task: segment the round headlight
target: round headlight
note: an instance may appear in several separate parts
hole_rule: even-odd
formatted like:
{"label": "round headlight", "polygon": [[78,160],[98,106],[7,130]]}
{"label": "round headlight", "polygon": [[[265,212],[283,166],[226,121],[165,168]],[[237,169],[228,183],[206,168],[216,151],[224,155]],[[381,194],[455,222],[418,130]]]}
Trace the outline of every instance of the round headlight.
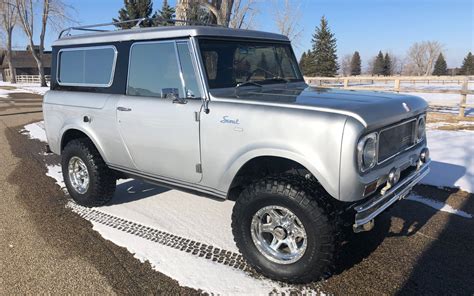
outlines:
{"label": "round headlight", "polygon": [[377,159],[377,136],[375,132],[364,137],[359,141],[358,146],[358,158],[359,166],[362,172],[363,172],[375,166]]}
{"label": "round headlight", "polygon": [[418,120],[417,129],[417,141],[421,141],[425,136],[425,130],[426,128],[425,119],[424,117],[420,117]]}

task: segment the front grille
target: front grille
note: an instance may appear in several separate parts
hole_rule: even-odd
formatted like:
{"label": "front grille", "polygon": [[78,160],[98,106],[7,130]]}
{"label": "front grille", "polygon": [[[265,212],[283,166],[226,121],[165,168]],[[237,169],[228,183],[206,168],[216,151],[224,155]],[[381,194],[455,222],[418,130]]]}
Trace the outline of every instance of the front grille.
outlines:
{"label": "front grille", "polygon": [[400,152],[414,145],[415,139],[415,134],[416,120],[411,120],[406,122],[387,128],[383,130],[379,133],[379,139],[378,162],[380,163],[386,160]]}

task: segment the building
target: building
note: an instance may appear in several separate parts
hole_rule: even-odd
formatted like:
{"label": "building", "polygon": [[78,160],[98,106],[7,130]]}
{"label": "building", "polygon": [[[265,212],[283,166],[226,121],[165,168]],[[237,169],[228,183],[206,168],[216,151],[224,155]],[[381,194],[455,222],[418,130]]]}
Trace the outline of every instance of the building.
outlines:
{"label": "building", "polygon": [[[12,62],[14,70],[16,76],[23,75],[38,75],[38,71],[37,64],[35,60],[30,52],[27,47],[27,50],[14,50],[12,53]],[[0,50],[0,75],[3,81],[9,81],[10,73],[9,67],[8,63],[6,59],[6,50]],[[51,71],[51,51],[45,51],[43,55],[43,61],[44,71],[45,75],[50,75]]]}

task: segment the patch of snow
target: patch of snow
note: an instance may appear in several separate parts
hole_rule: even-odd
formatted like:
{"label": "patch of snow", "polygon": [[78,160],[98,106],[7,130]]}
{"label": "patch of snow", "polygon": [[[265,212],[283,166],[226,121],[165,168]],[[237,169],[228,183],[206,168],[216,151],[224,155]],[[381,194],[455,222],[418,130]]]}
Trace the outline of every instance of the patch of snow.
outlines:
{"label": "patch of snow", "polygon": [[41,122],[32,123],[25,126],[21,133],[24,134],[28,135],[30,139],[36,139],[43,142],[47,142],[47,139],[44,126],[44,121],[39,121]]}
{"label": "patch of snow", "polygon": [[415,201],[424,204],[433,208],[437,210],[441,211],[460,216],[462,217],[471,219],[473,217],[472,215],[461,210],[455,209],[451,206],[448,204],[435,200],[421,196],[413,194],[410,194],[406,199],[411,201]]}
{"label": "patch of snow", "polygon": [[441,187],[459,188],[469,192],[474,192],[474,131],[456,131],[434,130],[427,130],[427,134],[428,146],[430,150],[430,156],[432,160],[431,167],[431,171],[422,181],[422,183]]}
{"label": "patch of snow", "polygon": [[56,180],[56,184],[60,186],[60,187],[64,192],[66,189],[66,185],[65,185],[62,173],[62,170],[60,165],[48,165],[47,167],[47,171],[46,175]]}
{"label": "patch of snow", "polygon": [[47,87],[42,87],[37,84],[29,83],[20,83],[12,84],[8,82],[1,82],[0,80],[0,86],[9,86],[17,88],[14,90],[4,90],[0,89],[0,96],[2,95],[2,91],[13,92],[28,92],[43,95],[51,88]]}

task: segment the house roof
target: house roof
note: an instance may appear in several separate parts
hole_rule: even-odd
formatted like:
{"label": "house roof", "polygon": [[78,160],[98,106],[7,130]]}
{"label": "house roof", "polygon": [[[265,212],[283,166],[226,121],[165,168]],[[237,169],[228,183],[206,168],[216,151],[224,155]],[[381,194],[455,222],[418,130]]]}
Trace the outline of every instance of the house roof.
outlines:
{"label": "house roof", "polygon": [[[25,50],[17,50],[12,52],[12,63],[15,68],[36,68],[37,64],[35,60],[30,52]],[[51,67],[51,52],[44,52],[42,60],[45,68]],[[6,51],[0,51],[0,68],[8,68],[8,64],[5,58]]]}
{"label": "house roof", "polygon": [[78,35],[65,36],[55,41],[52,46],[61,46],[96,43],[135,40],[143,40],[186,37],[195,36],[247,38],[258,39],[282,41],[290,41],[286,36],[278,34],[259,31],[227,28],[223,27],[203,26],[162,26],[158,27],[131,29],[102,32],[87,33]]}

